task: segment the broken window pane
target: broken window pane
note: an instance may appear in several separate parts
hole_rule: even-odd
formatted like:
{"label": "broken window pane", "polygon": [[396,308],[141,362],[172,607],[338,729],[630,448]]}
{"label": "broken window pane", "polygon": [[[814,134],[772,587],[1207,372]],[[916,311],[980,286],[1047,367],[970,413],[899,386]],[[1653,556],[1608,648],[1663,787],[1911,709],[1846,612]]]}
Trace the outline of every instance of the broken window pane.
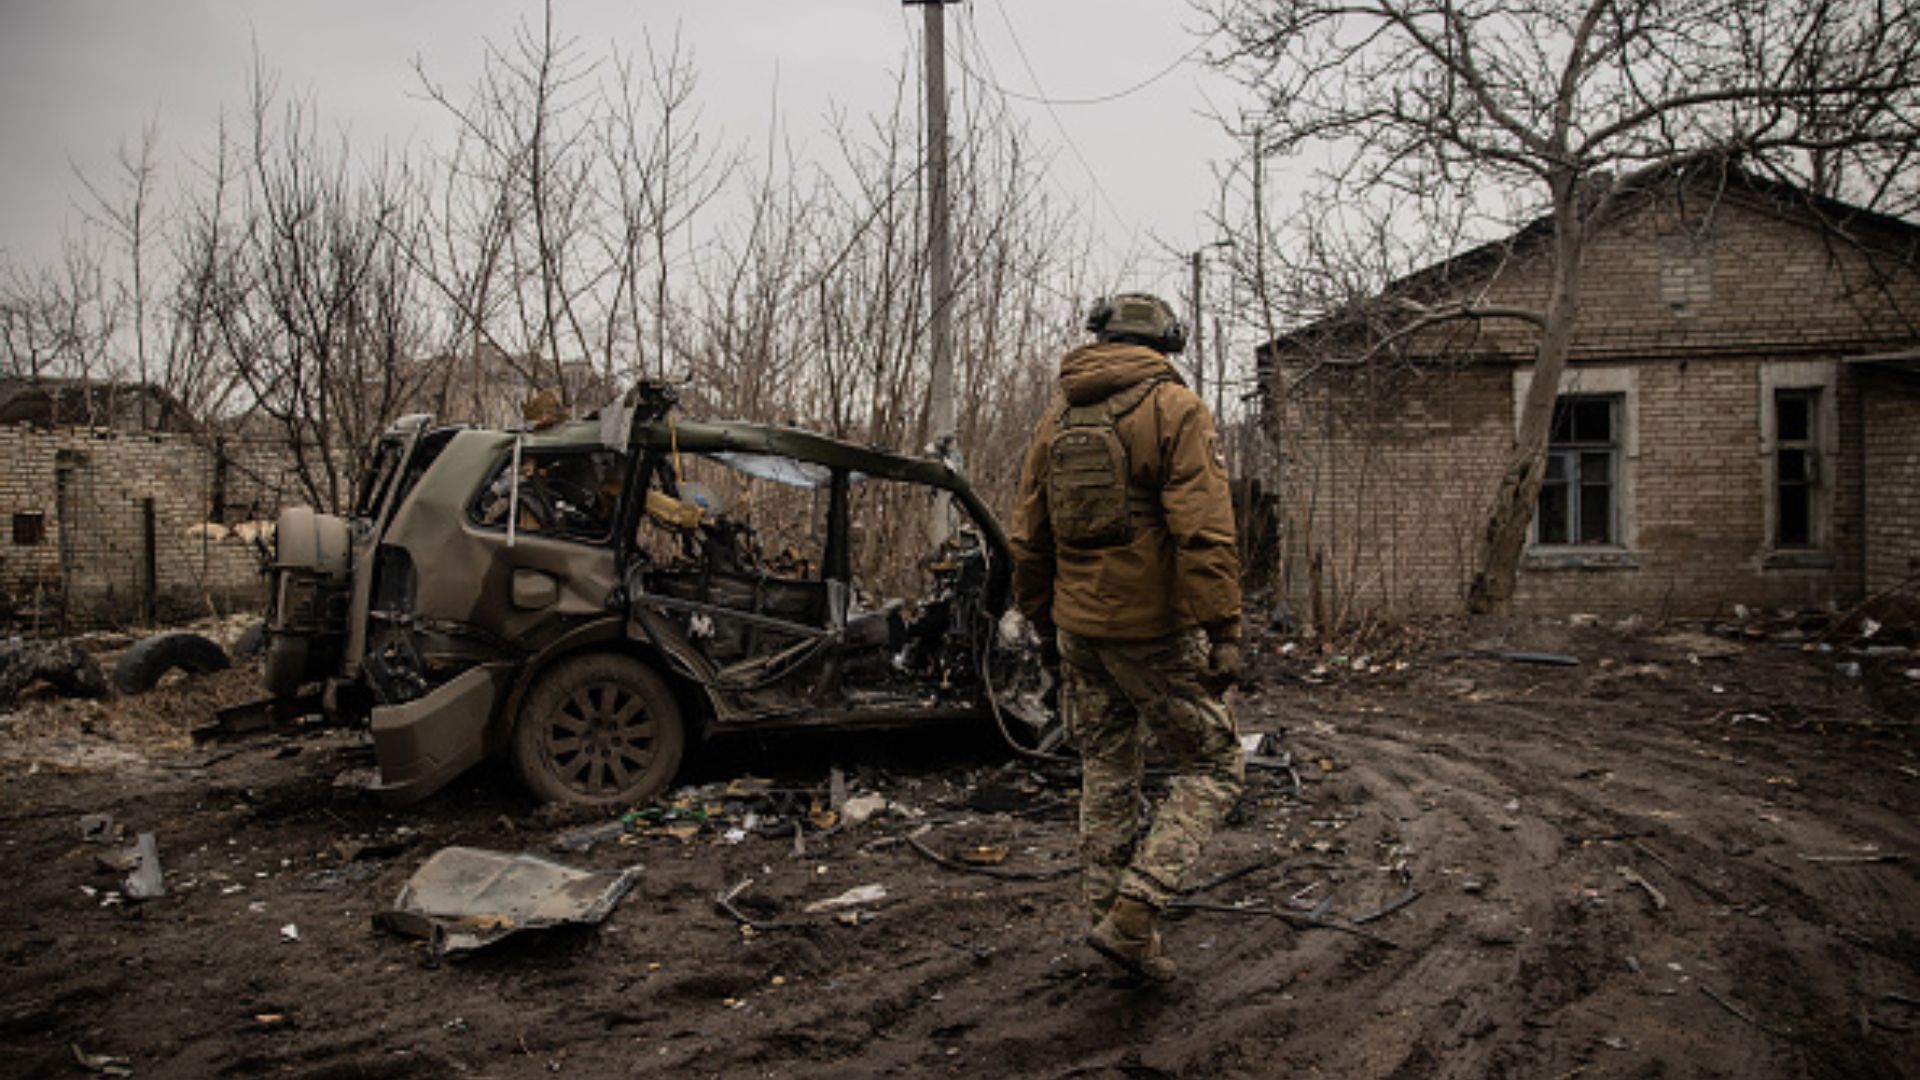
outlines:
{"label": "broken window pane", "polygon": [[619,493],[624,479],[621,455],[607,450],[568,450],[525,450],[520,457],[519,483],[513,481],[513,457],[508,454],[476,495],[469,511],[474,523],[504,529],[511,513],[518,532],[597,542],[611,539]]}

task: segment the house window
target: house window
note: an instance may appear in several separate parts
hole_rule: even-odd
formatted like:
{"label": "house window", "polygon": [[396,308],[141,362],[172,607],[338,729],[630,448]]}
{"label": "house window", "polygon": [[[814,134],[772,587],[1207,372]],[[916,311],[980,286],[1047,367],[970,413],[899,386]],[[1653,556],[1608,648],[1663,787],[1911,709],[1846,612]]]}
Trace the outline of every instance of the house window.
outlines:
{"label": "house window", "polygon": [[1775,546],[1782,549],[1815,547],[1817,542],[1817,505],[1819,476],[1818,389],[1777,389],[1774,396],[1775,442],[1775,495],[1776,499]]}
{"label": "house window", "polygon": [[44,542],[45,534],[45,523],[44,514],[40,512],[14,513],[12,520],[12,541],[15,546],[38,546]]}
{"label": "house window", "polygon": [[1543,545],[1616,545],[1616,487],[1618,480],[1618,396],[1562,396],[1555,404],[1545,472],[1536,510],[1536,543]]}

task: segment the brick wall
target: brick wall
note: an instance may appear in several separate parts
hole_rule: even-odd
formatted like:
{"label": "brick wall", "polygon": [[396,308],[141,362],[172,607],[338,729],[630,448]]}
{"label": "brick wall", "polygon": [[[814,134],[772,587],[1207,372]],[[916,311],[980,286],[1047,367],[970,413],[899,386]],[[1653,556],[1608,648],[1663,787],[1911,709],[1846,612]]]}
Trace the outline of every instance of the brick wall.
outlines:
{"label": "brick wall", "polygon": [[1920,571],[1920,378],[1894,373],[1879,373],[1868,369],[1861,375],[1865,473],[1868,479],[1865,496],[1866,590],[1872,594],[1888,590]]}
{"label": "brick wall", "polygon": [[217,515],[225,524],[273,519],[291,487],[275,447],[241,440],[214,441],[181,434],[135,434],[96,429],[40,429],[22,425],[0,428],[0,530],[0,614],[27,628],[68,629],[142,623],[150,613],[163,620],[259,605],[262,586],[256,549],[238,535],[202,526]]}
{"label": "brick wall", "polygon": [[[1627,406],[1619,458],[1621,542],[1615,550],[1583,553],[1532,550],[1518,582],[1515,609],[1537,613],[1704,614],[1738,603],[1761,607],[1812,605],[1854,598],[1916,557],[1920,404],[1911,394],[1862,394],[1861,372],[1843,356],[1912,345],[1920,315],[1920,276],[1855,248],[1832,246],[1812,224],[1760,207],[1727,200],[1710,211],[1661,203],[1614,223],[1590,241],[1574,360],[1561,391],[1618,394]],[[1344,619],[1460,609],[1486,510],[1508,453],[1534,343],[1529,331],[1493,323],[1444,343],[1465,359],[1315,368],[1284,356],[1284,590],[1299,611]],[[1821,387],[1820,542],[1810,551],[1778,552],[1772,546],[1772,393],[1795,385]],[[1545,302],[1545,264],[1524,255],[1493,271],[1489,302],[1539,307]],[[1440,352],[1441,338],[1429,335],[1423,346]]]}
{"label": "brick wall", "polygon": [[[1831,238],[1815,221],[1741,199],[1730,198],[1715,202],[1660,200],[1607,224],[1587,241],[1574,360],[1676,357],[1685,354],[1755,355],[1756,346],[1772,354],[1886,350],[1914,341],[1920,314],[1920,282],[1910,262]],[[1485,290],[1486,303],[1544,309],[1550,279],[1547,249],[1529,248],[1478,276],[1459,282],[1461,292]],[[1458,325],[1417,338],[1410,347],[1414,353],[1440,354],[1454,349],[1530,360],[1536,340],[1527,324],[1500,320],[1464,332]],[[1687,288],[1676,293],[1674,273],[1683,270],[1689,275]]]}

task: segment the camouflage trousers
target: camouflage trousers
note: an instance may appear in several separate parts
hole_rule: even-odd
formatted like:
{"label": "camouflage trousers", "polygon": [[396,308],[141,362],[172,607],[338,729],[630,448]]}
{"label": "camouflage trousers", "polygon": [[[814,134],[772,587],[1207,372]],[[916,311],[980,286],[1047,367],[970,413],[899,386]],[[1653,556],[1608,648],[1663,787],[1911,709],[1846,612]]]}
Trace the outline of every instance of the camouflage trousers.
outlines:
{"label": "camouflage trousers", "polygon": [[[1090,639],[1062,629],[1057,633],[1062,657],[1062,698],[1067,725],[1082,757],[1080,840],[1085,898],[1095,921],[1123,894],[1162,907],[1178,889],[1242,788],[1245,764],[1225,697],[1204,689],[1199,680],[1208,656],[1207,638],[1197,629],[1152,642],[1121,642]],[[1151,824],[1141,837],[1142,778],[1149,741],[1178,772],[1167,795],[1151,813]]]}

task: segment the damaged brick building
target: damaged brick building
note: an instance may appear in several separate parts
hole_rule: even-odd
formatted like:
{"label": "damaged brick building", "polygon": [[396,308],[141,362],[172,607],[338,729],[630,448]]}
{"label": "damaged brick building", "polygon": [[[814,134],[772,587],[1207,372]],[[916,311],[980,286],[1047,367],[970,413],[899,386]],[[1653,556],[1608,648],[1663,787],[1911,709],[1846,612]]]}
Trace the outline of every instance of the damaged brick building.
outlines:
{"label": "damaged brick building", "polygon": [[0,573],[0,619],[23,631],[43,631],[137,624],[258,606],[261,586],[257,523],[272,520],[289,485],[279,447],[263,439],[201,432],[175,401],[157,389],[51,379],[6,379],[0,382]]}
{"label": "damaged brick building", "polygon": [[[1546,475],[1517,583],[1514,609],[1533,614],[1709,614],[1737,603],[1768,607],[1846,603],[1912,579],[1920,559],[1920,227],[1736,172],[1669,177],[1591,228],[1571,360],[1559,393]],[[1407,333],[1342,312],[1261,348],[1265,418],[1279,445],[1282,591],[1294,608],[1325,621],[1461,610],[1488,505],[1513,440],[1537,342],[1528,323],[1469,319]],[[1550,224],[1544,222],[1393,283],[1384,297],[1543,309],[1550,275]]]}

